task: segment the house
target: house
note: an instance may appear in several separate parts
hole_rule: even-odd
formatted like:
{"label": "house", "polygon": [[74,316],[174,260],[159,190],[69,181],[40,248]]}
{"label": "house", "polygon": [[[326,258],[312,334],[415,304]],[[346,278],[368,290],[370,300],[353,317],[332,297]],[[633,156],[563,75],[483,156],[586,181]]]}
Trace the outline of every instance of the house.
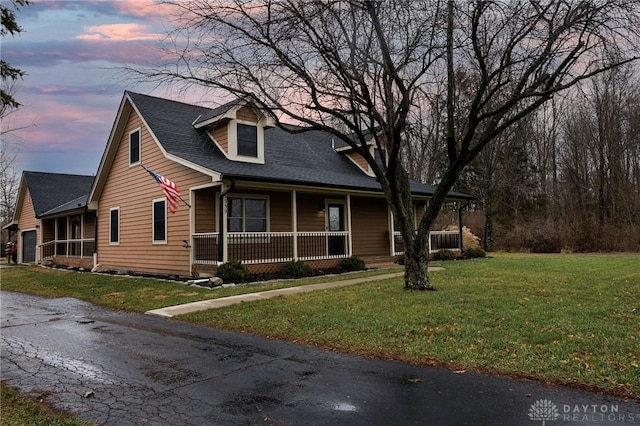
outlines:
{"label": "house", "polygon": [[[254,272],[271,272],[290,260],[302,260],[317,268],[333,267],[344,258],[355,254],[367,261],[392,260],[402,252],[402,240],[394,228],[393,217],[376,179],[361,155],[326,132],[317,131],[294,133],[276,127],[272,115],[252,99],[238,99],[217,108],[210,108],[126,91],[123,96],[95,177],[26,172],[21,185],[13,228],[19,230],[24,250],[20,262],[38,262],[46,259],[67,265],[168,275],[188,276],[214,272],[218,264],[237,259]],[[420,216],[435,188],[412,182],[416,214]],[[176,183],[181,197],[176,208],[153,178],[151,171]],[[458,248],[459,240],[455,231],[433,239],[438,243]],[[467,195],[451,191],[449,201],[463,203],[472,198]],[[376,154],[373,142],[370,151]]]}
{"label": "house", "polygon": [[[174,275],[195,275],[213,270],[221,261],[240,260],[254,271],[269,271],[290,260],[303,260],[315,267],[329,267],[352,254],[368,260],[391,259],[401,252],[401,242],[393,228],[393,219],[379,185],[359,154],[337,142],[326,132],[291,133],[276,127],[272,115],[252,99],[239,99],[214,109],[125,91],[88,199],[88,208],[97,215],[97,262],[103,267]],[[174,213],[168,212],[167,198],[146,170],[157,173],[176,183],[183,199]],[[434,190],[432,186],[412,183],[416,213],[421,213]],[[450,200],[466,202],[471,196],[451,192]]]}
{"label": "house", "polygon": [[21,179],[13,221],[6,226],[12,239],[18,242],[18,263],[33,263],[51,260],[58,264],[91,268],[93,264],[93,255],[95,251],[95,213],[87,211],[87,198],[93,184],[94,176],[24,171]]}

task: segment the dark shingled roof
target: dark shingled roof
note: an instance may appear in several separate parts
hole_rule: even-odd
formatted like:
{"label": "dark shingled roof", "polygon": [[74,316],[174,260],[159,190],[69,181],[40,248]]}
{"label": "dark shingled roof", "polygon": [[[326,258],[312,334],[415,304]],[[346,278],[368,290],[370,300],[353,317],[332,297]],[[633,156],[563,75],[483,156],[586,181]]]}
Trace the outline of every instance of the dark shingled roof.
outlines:
{"label": "dark shingled roof", "polygon": [[[197,130],[193,126],[194,121],[202,122],[204,117],[212,117],[229,108],[229,104],[213,109],[131,92],[127,92],[136,107],[166,152],[205,168],[222,174],[223,178],[342,188],[381,192],[381,188],[376,179],[365,174],[341,153],[336,152],[334,148],[338,143],[330,133],[319,131],[310,131],[302,133],[291,133],[277,127],[265,129],[265,141],[264,164],[247,163],[229,160],[209,138],[203,130]],[[421,195],[432,195],[435,187],[412,182],[412,192]],[[450,197],[468,199],[473,198],[465,194],[451,192]]]}
{"label": "dark shingled roof", "polygon": [[38,218],[45,214],[49,215],[75,209],[86,206],[87,198],[93,184],[94,176],[25,171],[24,178],[31,197],[35,213]]}

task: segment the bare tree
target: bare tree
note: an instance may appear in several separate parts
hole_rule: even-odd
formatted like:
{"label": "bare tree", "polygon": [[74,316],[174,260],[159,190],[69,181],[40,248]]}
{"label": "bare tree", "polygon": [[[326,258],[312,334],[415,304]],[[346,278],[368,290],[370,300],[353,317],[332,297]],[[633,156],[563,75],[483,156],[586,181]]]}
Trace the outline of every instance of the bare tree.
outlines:
{"label": "bare tree", "polygon": [[[168,46],[174,62],[139,71],[146,82],[150,79],[222,89],[239,96],[254,95],[282,119],[297,122],[299,131],[318,129],[332,133],[358,151],[370,164],[399,223],[405,249],[405,288],[433,289],[427,273],[427,233],[461,172],[491,141],[561,91],[602,72],[637,58],[638,1],[536,1],[494,2],[482,1],[392,0],[381,2],[358,0],[330,1],[257,0],[252,2],[191,0],[171,2],[183,12]],[[447,150],[447,163],[428,208],[415,231],[409,179],[404,160],[405,133],[414,110],[426,105],[425,94],[431,94],[435,81],[447,81],[447,127],[440,142]],[[462,70],[470,76],[463,102],[456,103],[455,70]],[[372,134],[383,162],[377,163],[367,148],[368,136]],[[602,51],[617,51],[616,59],[602,60]]]}
{"label": "bare tree", "polygon": [[0,225],[4,225],[13,219],[14,212],[19,186],[19,177],[15,169],[16,155],[6,150],[4,146],[0,152]]}
{"label": "bare tree", "polygon": [[[4,224],[12,219],[18,190],[19,180],[15,168],[17,154],[13,152],[11,144],[7,142],[6,135],[25,127],[12,126],[10,117],[21,105],[15,98],[15,82],[24,76],[25,72],[12,66],[0,59],[0,77],[2,85],[0,89],[0,135],[2,139],[0,150],[0,224]],[[20,7],[30,3],[26,0],[11,0],[10,7],[4,4],[0,4],[0,14],[1,18],[0,31],[0,36],[4,37],[8,34],[14,36],[20,33],[23,29],[17,24],[16,13]]]}
{"label": "bare tree", "polygon": [[[573,227],[578,241],[574,243],[579,250],[597,250],[617,248],[616,244],[626,241],[632,244],[638,244],[639,240],[633,241],[629,238],[629,231],[640,225],[637,213],[640,208],[640,186],[636,174],[640,167],[640,138],[639,134],[640,82],[634,78],[636,70],[630,67],[621,67],[595,77],[578,93],[573,107],[567,110],[561,161],[561,170],[568,188],[562,195],[563,201],[568,210],[568,224]],[[620,231],[620,236],[604,235]],[[635,249],[633,245],[628,245],[622,249]]]}

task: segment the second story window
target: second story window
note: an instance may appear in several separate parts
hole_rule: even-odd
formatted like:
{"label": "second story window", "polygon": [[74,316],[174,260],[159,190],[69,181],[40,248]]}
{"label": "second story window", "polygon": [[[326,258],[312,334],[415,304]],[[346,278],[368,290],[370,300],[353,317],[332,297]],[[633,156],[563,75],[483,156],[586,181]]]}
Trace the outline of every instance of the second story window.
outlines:
{"label": "second story window", "polygon": [[253,125],[239,124],[238,122],[237,127],[237,156],[253,157],[257,159],[258,155],[257,127]]}
{"label": "second story window", "polygon": [[140,163],[140,130],[135,130],[129,134],[129,164],[134,165]]}

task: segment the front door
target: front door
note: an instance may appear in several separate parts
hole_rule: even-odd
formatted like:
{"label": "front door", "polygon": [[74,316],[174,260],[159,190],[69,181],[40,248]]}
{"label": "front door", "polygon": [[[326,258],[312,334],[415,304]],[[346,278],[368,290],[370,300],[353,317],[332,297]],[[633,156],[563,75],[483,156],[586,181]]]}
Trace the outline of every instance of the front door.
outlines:
{"label": "front door", "polygon": [[[344,210],[344,204],[340,203],[328,203],[327,208],[328,216],[327,220],[328,222],[328,232],[340,232],[345,231]],[[329,235],[328,240],[328,254],[331,256],[338,256],[346,254],[346,237],[343,235]]]}

